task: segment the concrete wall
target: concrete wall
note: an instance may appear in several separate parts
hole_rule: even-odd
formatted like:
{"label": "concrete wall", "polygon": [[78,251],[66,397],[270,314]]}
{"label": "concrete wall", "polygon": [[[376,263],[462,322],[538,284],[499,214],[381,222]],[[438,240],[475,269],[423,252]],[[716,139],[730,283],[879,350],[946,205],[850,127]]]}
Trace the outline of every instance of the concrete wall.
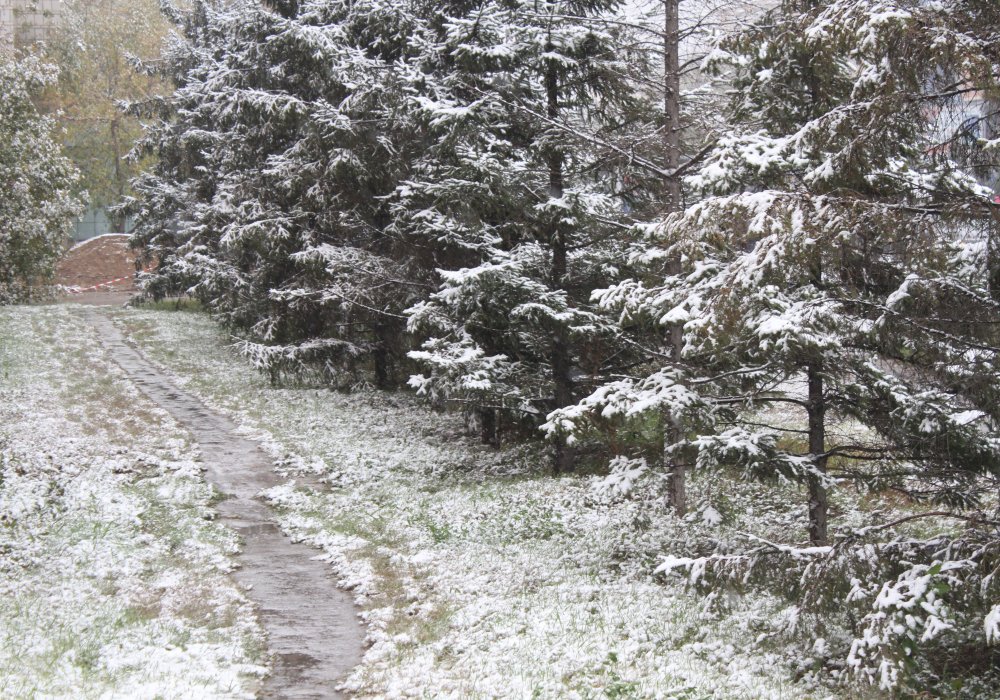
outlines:
{"label": "concrete wall", "polygon": [[84,216],[77,224],[73,236],[73,240],[78,242],[109,233],[130,233],[133,227],[132,221],[126,221],[126,231],[121,231],[113,230],[109,218],[103,209],[91,207],[87,211]]}

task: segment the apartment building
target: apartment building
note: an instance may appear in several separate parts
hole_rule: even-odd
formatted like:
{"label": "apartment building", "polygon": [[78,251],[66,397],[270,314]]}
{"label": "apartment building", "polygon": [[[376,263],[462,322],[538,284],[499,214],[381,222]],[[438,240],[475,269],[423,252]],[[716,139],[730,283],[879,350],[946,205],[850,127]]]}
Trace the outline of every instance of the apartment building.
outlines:
{"label": "apartment building", "polygon": [[27,47],[47,39],[59,20],[63,0],[0,0],[0,49],[7,50]]}

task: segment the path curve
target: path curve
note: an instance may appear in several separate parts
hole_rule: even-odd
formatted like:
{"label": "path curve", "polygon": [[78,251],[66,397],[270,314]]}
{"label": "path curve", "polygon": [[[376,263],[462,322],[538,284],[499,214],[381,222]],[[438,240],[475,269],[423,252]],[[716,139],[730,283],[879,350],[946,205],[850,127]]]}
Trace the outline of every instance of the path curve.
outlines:
{"label": "path curve", "polygon": [[360,661],[363,634],[351,596],[337,588],[326,564],[313,559],[317,551],[292,542],[280,532],[271,509],[256,496],[262,490],[281,483],[269,460],[255,442],[239,436],[233,423],[182,390],[131,345],[106,314],[90,308],[84,313],[94,326],[113,360],[125,371],[143,394],[169,413],[192,433],[202,452],[208,479],[228,498],[217,505],[221,522],[241,533],[244,544],[235,578],[250,588],[249,595],[258,604],[273,659],[272,675],[266,680],[261,697],[288,699],[341,698],[334,687]]}

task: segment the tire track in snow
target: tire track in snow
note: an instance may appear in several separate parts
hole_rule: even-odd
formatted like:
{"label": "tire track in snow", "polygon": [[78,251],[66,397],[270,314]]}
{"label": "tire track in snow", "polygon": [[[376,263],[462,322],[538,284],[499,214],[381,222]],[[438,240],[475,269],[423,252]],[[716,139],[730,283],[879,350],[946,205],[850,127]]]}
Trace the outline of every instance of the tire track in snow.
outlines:
{"label": "tire track in snow", "polygon": [[269,639],[269,649],[273,657],[273,674],[265,681],[262,697],[288,699],[339,698],[334,686],[360,661],[363,634],[351,596],[337,588],[326,563],[314,560],[315,550],[293,543],[280,532],[270,508],[256,494],[282,482],[258,444],[237,434],[235,424],[177,387],[173,381],[129,345],[107,315],[89,308],[83,313],[96,328],[112,359],[123,369],[142,392],[192,433],[202,452],[209,481],[228,497],[217,506],[221,521],[241,534],[245,546],[237,561],[242,565],[234,574],[239,582],[250,587],[249,596],[256,602]]}

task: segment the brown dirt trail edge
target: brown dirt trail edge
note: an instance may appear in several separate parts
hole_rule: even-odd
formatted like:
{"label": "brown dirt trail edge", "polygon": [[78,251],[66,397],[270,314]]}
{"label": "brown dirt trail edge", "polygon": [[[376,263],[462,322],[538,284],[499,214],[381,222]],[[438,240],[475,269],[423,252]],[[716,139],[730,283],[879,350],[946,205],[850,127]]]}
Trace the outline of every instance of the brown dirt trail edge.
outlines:
{"label": "brown dirt trail edge", "polygon": [[282,483],[270,461],[255,442],[236,435],[236,425],[182,390],[130,345],[106,314],[91,308],[83,312],[96,328],[113,360],[129,375],[140,391],[169,413],[192,433],[202,451],[208,478],[227,498],[216,506],[223,523],[239,532],[245,542],[235,577],[241,583],[250,587],[249,596],[256,602],[268,636],[268,646],[273,658],[273,671],[264,684],[260,697],[288,699],[343,698],[334,688],[360,660],[364,635],[351,596],[337,588],[326,564],[313,558],[318,551],[293,543],[278,530],[272,510],[256,496],[263,489]]}

